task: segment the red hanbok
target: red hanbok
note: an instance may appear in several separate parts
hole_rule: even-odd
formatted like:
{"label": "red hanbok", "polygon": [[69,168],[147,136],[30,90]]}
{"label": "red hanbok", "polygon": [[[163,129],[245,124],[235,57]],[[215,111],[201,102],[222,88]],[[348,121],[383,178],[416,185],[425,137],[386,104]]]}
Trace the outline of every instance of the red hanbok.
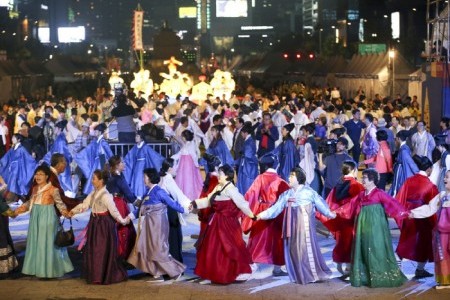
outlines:
{"label": "red hanbok", "polygon": [[[198,213],[198,219],[200,222],[200,231],[199,236],[201,236],[205,229],[208,224],[211,212],[211,207],[206,207],[208,208],[199,209],[197,215]],[[202,191],[199,198],[203,198],[208,196],[214,189],[217,185],[218,183],[218,178],[217,174],[212,174],[208,175],[210,176],[208,187],[206,191],[202,189]]]}
{"label": "red hanbok", "polygon": [[[263,220],[253,221],[247,217],[243,218],[242,226],[244,233],[250,232],[248,243],[248,249],[252,257],[253,262],[258,263],[264,263],[278,265],[285,265],[283,245],[282,232],[284,213],[282,213],[274,219],[268,220]],[[250,208],[255,216],[261,212],[266,210],[276,202],[281,194],[289,189],[289,184],[285,181],[273,170],[270,169],[257,177],[246,193],[245,198],[249,203]]]}
{"label": "red hanbok", "polygon": [[[354,218],[345,219],[338,216],[334,219],[328,219],[320,214],[320,216],[316,214],[316,216],[330,231],[333,235],[336,241],[332,254],[333,261],[337,263],[350,263],[351,259],[352,245],[355,233],[354,226]],[[346,204],[354,197],[364,190],[364,187],[354,178],[349,176],[345,176],[343,181],[349,181],[347,196],[344,198],[339,200],[337,196],[337,191],[343,184],[332,189],[326,200],[329,207],[333,211]]]}
{"label": "red hanbok", "polygon": [[[435,225],[435,216],[422,219],[403,219],[401,226],[401,232],[399,241],[396,252],[400,258],[404,258],[418,262],[422,262],[433,261],[432,237],[432,231]],[[406,209],[411,210],[429,203],[439,192],[435,184],[432,183],[427,176],[420,173],[414,175],[406,180],[398,193],[397,192],[396,198]]]}

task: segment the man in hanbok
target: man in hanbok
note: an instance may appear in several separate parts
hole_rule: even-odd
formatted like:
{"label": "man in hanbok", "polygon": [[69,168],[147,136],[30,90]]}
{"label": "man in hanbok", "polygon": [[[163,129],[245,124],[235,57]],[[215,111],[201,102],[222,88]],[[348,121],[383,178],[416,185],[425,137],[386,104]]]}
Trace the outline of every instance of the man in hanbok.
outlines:
{"label": "man in hanbok", "polygon": [[104,138],[104,134],[107,127],[104,123],[99,123],[94,129],[95,136],[97,137],[97,140],[92,141],[88,146],[81,151],[75,154],[74,157],[75,162],[77,163],[83,174],[87,180],[82,192],[87,195],[91,192],[93,188],[91,182],[93,174],[96,169],[103,169],[106,163],[113,155],[110,147],[108,142]]}
{"label": "man in hanbok", "polygon": [[447,135],[437,135],[435,137],[436,149],[441,153],[439,161],[437,162],[439,166],[437,169],[436,176],[434,176],[434,182],[437,186],[439,191],[444,191],[445,189],[444,180],[447,170],[450,170],[450,157],[448,151],[449,146],[446,142]]}
{"label": "man in hanbok", "polygon": [[[396,251],[397,255],[402,259],[407,259],[418,263],[415,273],[416,278],[432,277],[433,275],[424,269],[426,262],[433,262],[432,237],[432,231],[435,225],[435,218],[430,217],[421,219],[406,219],[402,221],[401,232],[399,242]],[[416,174],[406,179],[403,185],[396,196],[396,198],[406,209],[411,210],[425,204],[429,204],[432,199],[439,193],[437,187],[432,183],[428,177],[431,173],[432,163],[426,156],[421,156],[415,155],[413,158],[420,171]]]}
{"label": "man in hanbok", "polygon": [[396,140],[400,145],[396,161],[394,167],[394,176],[392,184],[389,193],[391,196],[395,196],[406,179],[410,177],[419,172],[419,170],[417,166],[414,162],[411,155],[411,150],[407,144],[407,140],[409,136],[409,130],[402,130],[397,133]]}
{"label": "man in hanbok", "polygon": [[52,146],[49,152],[44,156],[43,161],[50,165],[52,156],[55,153],[59,153],[63,155],[66,161],[66,167],[64,171],[58,176],[62,187],[64,191],[74,198],[77,192],[77,188],[73,188],[72,183],[71,167],[70,165],[72,162],[72,156],[70,152],[64,131],[68,122],[65,119],[55,124],[55,130],[56,136],[55,141]]}
{"label": "man in hanbok", "polygon": [[244,139],[244,142],[242,150],[242,154],[237,164],[238,168],[237,185],[236,185],[240,193],[244,195],[247,191],[251,185],[258,174],[258,161],[256,157],[256,145],[251,135],[253,131],[251,124],[246,123],[241,130],[241,134]]}
{"label": "man in hanbok", "polygon": [[0,176],[2,176],[8,187],[8,191],[17,196],[23,196],[27,194],[31,183],[36,165],[36,161],[21,144],[23,136],[19,134],[14,134],[12,138],[13,147],[4,155],[0,161]]}
{"label": "man in hanbok", "polygon": [[[245,234],[250,233],[247,247],[252,257],[254,263],[274,264],[273,276],[285,276],[288,274],[281,270],[281,266],[285,264],[283,249],[282,231],[284,214],[282,213],[272,220],[262,220],[254,221],[246,216],[243,220],[242,227]],[[264,166],[266,170],[262,174],[258,175],[244,196],[249,203],[250,208],[255,216],[256,215],[266,210],[276,203],[280,195],[289,189],[289,184],[278,175],[275,168],[278,160],[276,156],[272,154],[267,154],[260,159],[260,164]]]}
{"label": "man in hanbok", "polygon": [[158,153],[145,143],[144,138],[144,131],[138,131],[135,138],[136,140],[136,144],[127,154],[124,159],[126,167],[124,173],[125,179],[129,184],[132,191],[137,197],[142,197],[145,193],[146,188],[143,183],[144,177],[143,171],[148,168],[154,168],[159,171],[165,159],[165,158]]}

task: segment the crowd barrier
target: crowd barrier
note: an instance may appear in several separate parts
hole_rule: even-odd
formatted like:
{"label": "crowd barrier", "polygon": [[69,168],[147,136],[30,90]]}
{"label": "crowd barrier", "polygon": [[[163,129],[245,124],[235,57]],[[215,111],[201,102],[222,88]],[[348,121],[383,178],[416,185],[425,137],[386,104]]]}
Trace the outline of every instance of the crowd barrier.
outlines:
{"label": "crowd barrier", "polygon": [[[163,156],[167,158],[171,157],[173,153],[173,147],[172,143],[146,143],[154,150]],[[110,147],[114,155],[119,155],[123,157],[130,151],[130,149],[136,145],[135,143],[121,143],[109,142]]]}

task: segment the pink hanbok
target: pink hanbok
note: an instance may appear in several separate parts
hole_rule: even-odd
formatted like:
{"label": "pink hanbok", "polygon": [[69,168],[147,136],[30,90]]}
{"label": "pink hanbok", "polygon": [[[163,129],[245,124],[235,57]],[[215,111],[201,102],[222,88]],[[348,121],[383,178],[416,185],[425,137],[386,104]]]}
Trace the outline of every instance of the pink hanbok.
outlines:
{"label": "pink hanbok", "polygon": [[197,146],[194,141],[189,141],[185,143],[178,153],[172,156],[175,162],[174,168],[177,174],[175,180],[177,184],[184,194],[191,200],[197,199],[202,191],[203,183],[203,179],[201,175],[198,163],[198,150]]}

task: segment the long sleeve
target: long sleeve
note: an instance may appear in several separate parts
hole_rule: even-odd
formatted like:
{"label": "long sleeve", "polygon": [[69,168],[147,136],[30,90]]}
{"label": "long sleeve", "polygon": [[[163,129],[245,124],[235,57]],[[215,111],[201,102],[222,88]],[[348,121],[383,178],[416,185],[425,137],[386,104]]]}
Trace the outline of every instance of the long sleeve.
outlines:
{"label": "long sleeve", "polygon": [[397,220],[407,216],[407,210],[394,198],[390,196],[390,195],[383,191],[379,190],[378,192],[378,196],[382,205],[383,205],[385,211],[387,215],[393,218],[397,219]]}
{"label": "long sleeve", "polygon": [[164,176],[164,186],[163,188],[170,194],[172,198],[182,206],[185,210],[186,211],[189,206],[191,201],[187,198],[187,197],[181,190],[178,186],[173,178],[169,173],[168,175]]}
{"label": "long sleeve", "polygon": [[429,203],[430,204],[423,205],[412,210],[409,212],[412,214],[412,218],[419,218],[417,219],[423,218],[427,218],[435,214],[438,210],[439,206],[438,207],[441,198],[445,192],[441,193],[443,194],[439,194],[434,197]]}
{"label": "long sleeve", "polygon": [[125,223],[125,221],[120,214],[113,200],[113,198],[111,194],[104,194],[101,200],[106,206],[109,212],[114,219],[121,223]]}
{"label": "long sleeve", "polygon": [[268,209],[262,212],[258,215],[260,219],[264,220],[276,218],[283,210],[286,206],[289,198],[293,197],[292,192],[292,190],[288,190],[281,195],[275,204]]}
{"label": "long sleeve", "polygon": [[233,185],[234,186],[229,186],[226,190],[227,194],[229,195],[231,199],[242,212],[246,215],[252,218],[254,216],[249,206],[249,204],[241,193],[239,193],[238,189]]}
{"label": "long sleeve", "polygon": [[322,197],[321,197],[316,193],[312,193],[314,194],[313,199],[312,199],[314,203],[316,208],[321,214],[326,216],[327,217],[332,217],[332,214],[330,209],[326,202],[324,201]]}
{"label": "long sleeve", "polygon": [[158,197],[160,197],[160,200],[167,205],[178,212],[183,213],[184,213],[185,209],[177,202],[173,200],[165,190],[162,189],[158,191]]}
{"label": "long sleeve", "polygon": [[59,190],[56,188],[55,188],[53,193],[53,197],[56,207],[61,214],[67,212],[67,208],[64,202],[62,201]]}
{"label": "long sleeve", "polygon": [[72,212],[75,214],[78,214],[83,212],[89,209],[90,208],[90,204],[92,200],[93,194],[95,192],[91,192],[83,201],[83,202],[74,207],[71,211]]}

